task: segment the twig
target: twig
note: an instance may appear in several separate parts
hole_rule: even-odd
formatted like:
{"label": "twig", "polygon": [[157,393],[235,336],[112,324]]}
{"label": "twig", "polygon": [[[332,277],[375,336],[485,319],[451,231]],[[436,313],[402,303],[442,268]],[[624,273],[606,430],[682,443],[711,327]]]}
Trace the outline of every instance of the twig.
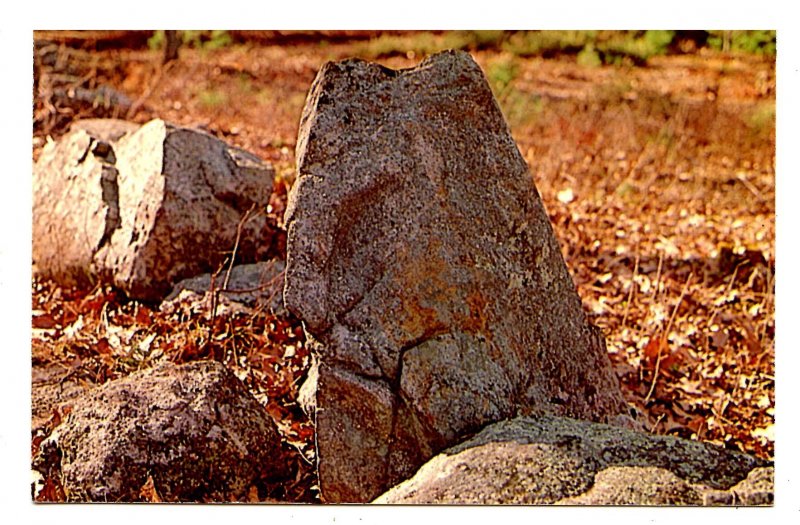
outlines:
{"label": "twig", "polygon": [[228,269],[224,280],[222,289],[227,290],[230,277],[235,261],[241,237],[242,230],[244,225],[247,221],[251,213],[255,209],[256,205],[254,202],[249,209],[245,213],[237,226],[237,231],[234,246],[232,252]]}
{"label": "twig", "polygon": [[671,316],[665,329],[662,334],[654,373],[650,388],[644,402],[645,406],[647,405],[654,391],[660,369],[660,365],[662,354],[662,350],[666,347],[668,335],[671,329],[677,314],[678,309],[682,301],[686,294],[687,288],[690,281],[694,273],[690,273],[685,282],[678,300],[676,303]]}
{"label": "twig", "polygon": [[635,263],[628,295],[624,312],[623,319],[621,325],[622,330],[626,327],[626,323],[629,312],[631,302],[635,285],[636,285],[635,278],[637,276],[640,259],[639,243],[637,240],[636,251],[636,256]]}
{"label": "twig", "polygon": [[209,291],[211,295],[211,316],[208,333],[208,339],[209,343],[212,341],[216,317],[218,302],[218,297],[221,290],[217,289],[215,285],[216,279],[226,263],[224,261],[211,276],[210,283],[210,287]]}
{"label": "twig", "polygon": [[130,119],[132,118],[158,85],[164,73],[172,68],[174,62],[171,62],[157,68],[156,73],[150,83],[141,96],[136,99],[131,105],[126,114],[126,119]]}
{"label": "twig", "polygon": [[659,261],[657,269],[657,274],[656,279],[654,296],[653,300],[653,304],[657,303],[660,290],[660,283],[662,272],[664,257],[664,250],[661,250],[659,254]]}
{"label": "twig", "polygon": [[283,278],[285,271],[281,272],[271,279],[263,284],[252,288],[244,288],[240,289],[236,288],[227,288],[220,291],[232,294],[237,294],[255,292],[262,291],[268,288],[274,284],[278,279]]}
{"label": "twig", "polygon": [[211,301],[211,319],[208,336],[209,344],[213,341],[214,330],[220,293],[227,290],[227,288],[238,250],[243,226],[247,221],[250,213],[256,208],[255,202],[244,215],[237,225],[237,232],[234,244],[222,288],[217,289],[215,285],[217,277],[225,265],[225,262],[222,263],[214,274],[212,274],[210,283]]}
{"label": "twig", "polygon": [[[744,263],[739,263],[735,268],[730,280],[725,290],[723,295],[727,295],[730,291],[735,281],[735,279],[739,269]],[[711,316],[707,322],[709,329],[712,324],[714,319],[718,313],[720,306],[715,306]]]}
{"label": "twig", "polygon": [[[767,289],[761,304],[761,308],[766,310],[768,303],[772,303],[774,280],[774,275],[768,266],[767,268]],[[760,333],[758,337],[760,343],[763,347],[763,340],[765,336],[770,317],[765,314]]]}
{"label": "twig", "polygon": [[759,201],[763,201],[763,197],[760,191],[751,183],[747,180],[743,173],[736,174],[736,179],[740,181]]}
{"label": "twig", "polygon": [[653,425],[651,426],[650,433],[654,433],[654,432],[658,425],[664,417],[664,414],[661,414],[657,419]]}

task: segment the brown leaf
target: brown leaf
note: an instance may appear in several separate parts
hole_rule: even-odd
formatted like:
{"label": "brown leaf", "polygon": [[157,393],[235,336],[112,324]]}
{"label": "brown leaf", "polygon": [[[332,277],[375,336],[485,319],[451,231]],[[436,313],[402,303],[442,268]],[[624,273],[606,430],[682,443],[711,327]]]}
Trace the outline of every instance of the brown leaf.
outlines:
{"label": "brown leaf", "polygon": [[107,338],[103,337],[95,343],[95,349],[98,354],[105,355],[110,355],[112,351],[112,347],[109,343]]}
{"label": "brown leaf", "polygon": [[668,346],[666,341],[661,336],[653,336],[643,349],[643,356],[648,368],[654,368],[659,356],[663,357],[668,351]]}
{"label": "brown leaf", "polygon": [[711,335],[709,337],[709,342],[712,349],[717,350],[721,349],[727,344],[729,340],[729,336],[726,330],[720,329],[715,332],[711,332]]}
{"label": "brown leaf", "polygon": [[87,314],[92,313],[98,314],[106,304],[116,301],[116,294],[112,289],[107,293],[100,287],[96,292],[91,294],[83,299],[80,303],[79,308],[80,311]]}
{"label": "brown leaf", "polygon": [[58,326],[58,322],[49,314],[46,313],[41,315],[35,316],[32,319],[32,324],[33,328],[42,329],[49,329]]}
{"label": "brown leaf", "polygon": [[44,480],[42,489],[39,492],[35,497],[35,501],[40,502],[62,502],[66,500],[63,488],[59,482],[48,475]]}
{"label": "brown leaf", "polygon": [[139,493],[140,498],[144,501],[152,503],[161,503],[162,500],[157,491],[152,477],[150,474],[147,479],[144,485],[140,488]]}
{"label": "brown leaf", "polygon": [[147,308],[142,306],[138,306],[135,312],[134,318],[136,323],[142,325],[143,327],[147,327],[151,325],[153,321],[152,315],[151,311]]}
{"label": "brown leaf", "polygon": [[[59,425],[60,425],[62,421],[62,417],[58,409],[59,408],[53,408],[51,416],[47,423],[48,428],[53,429]],[[63,415],[65,416],[68,414],[66,413]]]}

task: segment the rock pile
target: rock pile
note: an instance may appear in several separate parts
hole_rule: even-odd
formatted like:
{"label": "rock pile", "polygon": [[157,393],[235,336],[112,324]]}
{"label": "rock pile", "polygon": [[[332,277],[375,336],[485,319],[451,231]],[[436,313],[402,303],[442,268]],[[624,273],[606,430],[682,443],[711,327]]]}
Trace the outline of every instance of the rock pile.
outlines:
{"label": "rock pile", "polygon": [[[65,138],[45,149],[35,167],[33,253],[38,271],[66,285],[107,279],[136,299],[173,301],[211,291],[245,307],[287,309],[302,320],[315,359],[299,400],[314,418],[320,495],[325,502],[504,504],[771,505],[774,470],[768,462],[696,442],[629,431],[631,421],[599,331],[588,322],[528,168],[518,150],[480,68],[466,52],[446,52],[432,56],[413,69],[396,71],[355,59],[325,65],[312,85],[301,122],[297,146],[298,177],[287,204],[287,261],[237,266],[230,272],[227,292],[211,276],[234,245],[242,261],[254,261],[268,248],[273,231],[265,216],[250,213],[268,204],[273,171],[256,158],[204,134],[153,121],[141,127],[119,121],[80,122]],[[243,501],[254,488],[289,474],[275,423],[232,372],[215,361],[143,370],[85,393],[79,384],[65,391],[73,410],[40,448],[63,476],[63,487],[70,501],[137,501],[145,488],[166,501]],[[35,391],[48,394],[55,389],[52,370],[34,373]],[[48,412],[34,402],[39,420]],[[283,302],[278,296],[284,271]]]}

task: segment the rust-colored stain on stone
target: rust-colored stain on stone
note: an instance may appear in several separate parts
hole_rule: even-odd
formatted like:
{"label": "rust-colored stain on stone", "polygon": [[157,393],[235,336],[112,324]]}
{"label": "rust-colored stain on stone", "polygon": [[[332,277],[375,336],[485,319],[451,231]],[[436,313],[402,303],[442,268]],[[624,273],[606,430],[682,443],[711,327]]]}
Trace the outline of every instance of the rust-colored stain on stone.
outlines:
{"label": "rust-colored stain on stone", "polygon": [[446,282],[445,275],[449,267],[439,254],[441,244],[436,238],[429,242],[429,258],[409,258],[405,249],[397,255],[403,261],[397,271],[396,283],[401,292],[399,296],[402,303],[402,311],[398,312],[398,322],[409,340],[415,340],[424,335],[429,338],[449,330],[449,310],[443,305],[449,305],[458,300],[456,287]]}
{"label": "rust-colored stain on stone", "polygon": [[479,289],[475,289],[467,296],[466,300],[469,310],[469,316],[461,320],[460,328],[465,332],[477,335],[478,334],[484,335],[488,340],[492,340],[492,333],[487,315],[487,309],[489,305],[489,301],[482,293]]}

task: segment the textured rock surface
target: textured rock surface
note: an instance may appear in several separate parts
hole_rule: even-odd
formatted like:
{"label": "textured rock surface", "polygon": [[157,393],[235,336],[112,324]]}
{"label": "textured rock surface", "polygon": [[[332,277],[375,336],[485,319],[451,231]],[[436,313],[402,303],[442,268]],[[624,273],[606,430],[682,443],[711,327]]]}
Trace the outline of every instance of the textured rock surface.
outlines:
{"label": "textured rock surface", "polygon": [[204,274],[180,281],[165,299],[161,306],[162,310],[169,308],[169,304],[177,300],[185,300],[188,296],[194,301],[203,301],[207,292],[219,291],[219,300],[230,305],[241,305],[248,309],[266,307],[275,315],[283,315],[287,313],[284,308],[282,291],[284,282],[283,273],[286,264],[282,261],[275,259],[271,261],[234,266],[231,270],[227,285],[225,286],[226,271],[222,271],[213,281],[212,288],[212,274]]}
{"label": "textured rock surface", "polygon": [[43,450],[55,446],[60,452],[63,485],[69,501],[137,501],[139,490],[151,476],[157,492],[164,501],[225,501],[243,498],[250,487],[285,474],[278,432],[270,416],[228,369],[216,362],[198,362],[180,366],[169,365],[132,374],[126,378],[111,382],[73,401],[70,414],[44,445]]}
{"label": "textured rock surface", "polygon": [[36,431],[44,426],[53,415],[54,410],[59,410],[62,404],[67,403],[84,393],[94,385],[70,374],[63,366],[56,365],[32,366],[31,401],[32,430]]}
{"label": "textured rock surface", "polygon": [[447,52],[432,56],[414,69],[396,71],[355,59],[326,64],[313,82],[302,117],[297,146],[298,177],[285,212],[288,232],[285,304],[304,321],[309,338],[316,341],[315,383],[305,387],[306,399],[315,399],[321,495],[327,501],[368,501],[410,474],[435,453],[493,421],[515,416],[547,413],[609,422],[627,410],[611,368],[601,334],[587,321],[534,183],[479,67],[466,52]]}
{"label": "textured rock surface", "polygon": [[[156,119],[134,130],[128,122],[92,120],[78,125],[57,143],[46,146],[34,168],[33,255],[37,271],[62,283],[84,285],[98,279],[111,281],[132,297],[148,300],[160,300],[178,280],[216,269],[234,247],[241,218],[251,209],[267,206],[272,186],[273,169],[246,152],[232,147],[205,133],[174,127]],[[242,229],[237,254],[242,262],[253,262],[269,241],[272,229],[262,213],[248,220]]]}
{"label": "textured rock surface", "polygon": [[648,434],[591,422],[544,416],[539,418],[520,418],[493,424],[472,438],[440,454],[423,466],[416,475],[376,499],[374,503],[395,504],[423,503],[466,504],[668,505],[746,505],[771,504],[773,491],[772,467],[755,458],[698,442]]}

